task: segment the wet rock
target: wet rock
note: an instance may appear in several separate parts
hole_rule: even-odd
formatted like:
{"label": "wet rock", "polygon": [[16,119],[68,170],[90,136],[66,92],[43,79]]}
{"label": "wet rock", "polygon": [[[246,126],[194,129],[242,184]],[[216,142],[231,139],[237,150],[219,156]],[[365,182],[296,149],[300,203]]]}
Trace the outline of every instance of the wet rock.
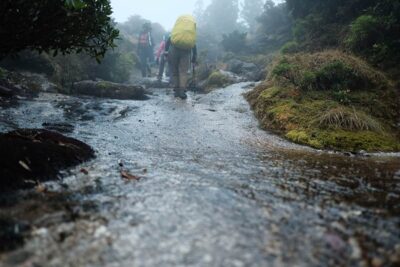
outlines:
{"label": "wet rock", "polygon": [[229,71],[235,74],[242,76],[246,78],[246,80],[252,81],[256,81],[259,80],[260,73],[260,69],[256,64],[242,61],[237,59],[232,59],[227,62],[228,67],[228,71]]}
{"label": "wet rock", "polygon": [[49,80],[44,74],[40,74],[27,72],[20,73],[25,77],[26,81],[37,90],[41,92],[53,93],[57,93],[62,91],[62,89],[58,85],[54,83],[49,81]]}
{"label": "wet rock", "polygon": [[10,89],[0,85],[0,97],[12,97],[14,94],[13,90]]}
{"label": "wet rock", "polygon": [[85,95],[98,97],[105,98],[122,99],[143,100],[148,100],[148,95],[147,97],[148,92],[141,86],[133,85],[128,85],[115,83],[102,81],[88,81],[75,82],[71,90],[71,94]]}
{"label": "wet rock", "polygon": [[344,240],[338,235],[333,233],[326,233],[324,237],[326,241],[330,246],[333,250],[338,251],[344,250],[346,246],[346,244]]}
{"label": "wet rock", "polygon": [[219,70],[211,73],[209,77],[205,81],[201,82],[198,84],[198,88],[202,91],[209,92],[213,90],[214,89],[223,88],[230,85],[236,83],[241,82],[244,80],[239,76],[238,76],[233,73],[228,71]]}
{"label": "wet rock", "polygon": [[46,122],[41,125],[48,130],[56,131],[62,133],[72,133],[74,130],[74,126],[70,124],[66,123],[48,123]]}
{"label": "wet rock", "polygon": [[169,86],[169,82],[165,81],[166,80],[159,81],[155,78],[143,78],[141,79],[136,81],[137,83],[146,88],[168,88]]}
{"label": "wet rock", "polygon": [[56,179],[60,170],[71,167],[88,160],[94,157],[94,152],[92,148],[84,143],[75,139],[66,137],[58,133],[40,129],[21,129],[0,135],[0,191],[3,192],[30,188],[34,187],[37,183]]}
{"label": "wet rock", "polygon": [[243,70],[242,68],[244,63],[243,61],[236,59],[232,59],[227,62],[228,68],[228,70],[232,72],[237,74],[241,74]]}
{"label": "wet rock", "polygon": [[14,221],[2,218],[0,218],[0,252],[9,251],[13,250],[20,246],[24,243],[24,232],[28,231],[28,227],[27,225],[22,223],[18,223]]}
{"label": "wet rock", "polygon": [[7,98],[12,98],[17,96],[30,97],[36,97],[42,88],[42,84],[35,79],[30,76],[25,75],[21,73],[8,71],[4,69],[0,69],[1,73],[0,78],[0,97]]}

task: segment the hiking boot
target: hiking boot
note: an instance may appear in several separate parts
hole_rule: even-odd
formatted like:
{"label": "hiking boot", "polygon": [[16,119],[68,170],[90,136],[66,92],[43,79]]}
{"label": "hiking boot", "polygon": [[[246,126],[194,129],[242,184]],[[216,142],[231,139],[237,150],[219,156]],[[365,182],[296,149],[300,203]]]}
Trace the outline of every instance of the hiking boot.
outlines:
{"label": "hiking boot", "polygon": [[179,90],[178,89],[174,89],[174,97],[177,97],[175,98],[179,97]]}
{"label": "hiking boot", "polygon": [[183,99],[183,100],[187,98],[187,96],[184,90],[182,89],[175,89],[174,91],[174,95],[175,97]]}
{"label": "hiking boot", "polygon": [[183,100],[187,99],[187,96],[184,90],[181,90],[179,95],[179,99],[180,98]]}

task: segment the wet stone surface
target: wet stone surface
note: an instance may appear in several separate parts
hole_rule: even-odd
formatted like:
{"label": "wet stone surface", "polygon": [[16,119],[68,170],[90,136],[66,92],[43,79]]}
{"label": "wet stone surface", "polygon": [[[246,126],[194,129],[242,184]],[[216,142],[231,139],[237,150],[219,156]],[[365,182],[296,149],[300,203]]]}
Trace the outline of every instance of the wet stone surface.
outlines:
{"label": "wet stone surface", "polygon": [[[0,110],[0,130],[4,132],[18,127],[35,128],[45,123],[61,123],[75,126],[68,135],[88,143],[96,149],[97,159],[64,173],[64,181],[47,183],[46,190],[20,194],[15,200],[6,197],[0,201],[0,217],[11,219],[19,223],[29,222],[29,232],[24,234],[25,245],[0,253],[0,266],[254,266],[397,266],[400,262],[400,155],[373,155],[369,157],[357,157],[317,151],[291,144],[275,136],[258,129],[257,122],[241,94],[249,89],[242,89],[248,84],[239,84],[203,96],[190,93],[187,101],[175,100],[170,90],[154,89],[150,99],[146,101],[105,100],[44,94],[34,101],[24,101],[17,107]],[[121,170],[141,179],[126,179],[121,177]]]}

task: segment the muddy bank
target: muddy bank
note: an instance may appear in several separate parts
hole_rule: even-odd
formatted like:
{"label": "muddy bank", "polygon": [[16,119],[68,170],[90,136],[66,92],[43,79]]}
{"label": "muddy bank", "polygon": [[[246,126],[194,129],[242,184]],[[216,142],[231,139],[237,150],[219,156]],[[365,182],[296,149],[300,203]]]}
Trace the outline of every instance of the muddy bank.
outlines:
{"label": "muddy bank", "polygon": [[0,191],[3,192],[19,189],[24,189],[31,188],[42,182],[57,179],[57,175],[60,170],[71,167],[88,160],[94,157],[94,152],[92,148],[84,143],[75,139],[66,137],[58,133],[46,130],[22,129],[0,135]]}
{"label": "muddy bank", "polygon": [[400,145],[398,121],[399,113],[399,97],[390,80],[363,60],[335,51],[327,51],[319,53],[278,57],[271,66],[271,71],[267,79],[252,91],[246,94],[247,99],[264,129],[275,132],[293,142],[310,146],[319,149],[356,152],[364,151],[371,152],[400,152]]}

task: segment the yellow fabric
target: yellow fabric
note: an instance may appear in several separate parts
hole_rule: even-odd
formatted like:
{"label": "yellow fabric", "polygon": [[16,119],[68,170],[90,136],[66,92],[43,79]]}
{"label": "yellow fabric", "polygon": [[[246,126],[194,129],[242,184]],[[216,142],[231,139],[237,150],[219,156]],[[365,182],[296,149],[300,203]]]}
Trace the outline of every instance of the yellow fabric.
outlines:
{"label": "yellow fabric", "polygon": [[173,45],[179,48],[184,49],[191,49],[195,46],[196,42],[196,23],[194,17],[190,15],[186,15],[179,17],[176,22],[171,34],[171,41]]}

